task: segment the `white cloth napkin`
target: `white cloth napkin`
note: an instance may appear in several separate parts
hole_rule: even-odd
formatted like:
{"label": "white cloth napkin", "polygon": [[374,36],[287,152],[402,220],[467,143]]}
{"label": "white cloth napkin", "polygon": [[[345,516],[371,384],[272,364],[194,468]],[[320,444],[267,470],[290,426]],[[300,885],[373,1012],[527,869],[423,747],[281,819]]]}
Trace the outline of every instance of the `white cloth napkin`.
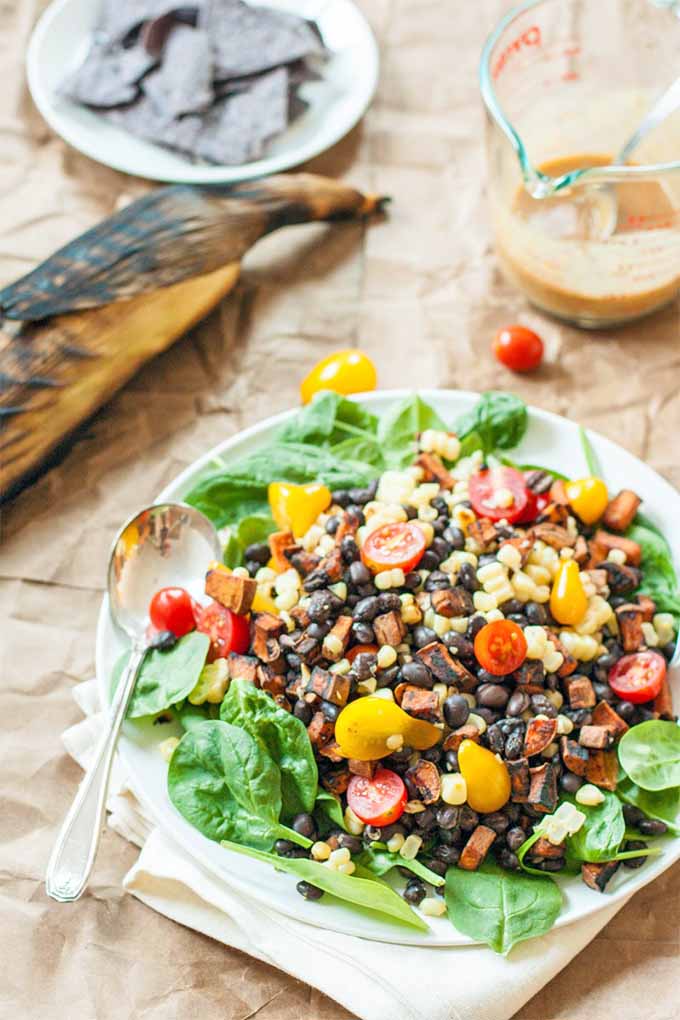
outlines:
{"label": "white cloth napkin", "polygon": [[[114,761],[108,804],[110,827],[141,848],[140,856],[124,880],[125,888],[144,903],[176,921],[279,968],[327,994],[364,1020],[506,1020],[566,965],[611,920],[622,904],[611,905],[591,917],[517,946],[506,959],[481,946],[426,948],[381,943],[326,931],[292,919],[252,901],[224,881],[219,881],[200,867],[147,817],[129,784],[119,760]],[[93,681],[75,687],[74,697],[87,718],[62,734],[67,752],[86,769],[103,723]]]}

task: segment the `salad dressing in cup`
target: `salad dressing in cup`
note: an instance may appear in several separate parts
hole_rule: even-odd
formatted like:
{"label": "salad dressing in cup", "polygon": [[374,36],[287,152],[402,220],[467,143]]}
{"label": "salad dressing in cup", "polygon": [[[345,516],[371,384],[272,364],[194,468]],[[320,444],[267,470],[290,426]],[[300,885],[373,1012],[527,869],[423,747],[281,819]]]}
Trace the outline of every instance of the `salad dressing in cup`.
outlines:
{"label": "salad dressing in cup", "polygon": [[673,300],[680,290],[680,111],[670,116],[648,135],[635,152],[635,162],[620,167],[611,163],[658,97],[677,75],[680,19],[645,0],[530,0],[506,17],[487,42],[481,62],[482,91],[488,112],[487,141],[490,207],[499,259],[506,274],[537,307],[576,325],[593,328],[615,325],[641,317]]}

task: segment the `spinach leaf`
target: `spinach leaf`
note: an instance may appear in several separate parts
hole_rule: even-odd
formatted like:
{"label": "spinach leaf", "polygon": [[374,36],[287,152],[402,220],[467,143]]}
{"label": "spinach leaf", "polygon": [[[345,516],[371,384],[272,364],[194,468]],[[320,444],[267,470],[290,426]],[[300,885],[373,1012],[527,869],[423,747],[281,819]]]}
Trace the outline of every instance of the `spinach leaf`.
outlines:
{"label": "spinach leaf", "polygon": [[[180,638],[173,647],[165,651],[153,650],[147,653],[128,708],[127,718],[137,718],[154,715],[164,711],[186,698],[195,685],[205,663],[209,644],[208,636],[195,631]],[[114,667],[111,686],[115,689],[129,657],[129,653],[124,653]]]}
{"label": "spinach leaf", "polygon": [[191,729],[182,737],[173,754],[168,771],[168,793],[173,806],[195,827],[212,840],[230,839],[261,849],[269,849],[277,838],[285,838],[306,846],[311,842],[278,822],[281,809],[281,786],[279,769],[263,750],[260,744],[243,729],[218,720],[211,720]]}
{"label": "spinach leaf", "polygon": [[379,419],[377,437],[386,465],[390,468],[406,467],[412,462],[417,450],[416,435],[427,429],[448,431],[448,427],[433,408],[423,401],[416,393],[405,398],[385,412]]}
{"label": "spinach leaf", "polygon": [[224,564],[232,569],[243,564],[245,551],[249,545],[266,541],[270,534],[277,530],[277,526],[270,514],[254,514],[244,518],[235,526],[229,528],[224,547],[223,560]]}
{"label": "spinach leaf", "polygon": [[356,863],[375,875],[381,876],[386,874],[395,867],[404,867],[423,880],[437,887],[444,885],[444,879],[416,859],[405,859],[398,854],[374,847],[369,847],[356,859]]}
{"label": "spinach leaf", "polygon": [[302,443],[275,441],[242,458],[225,470],[211,474],[197,484],[185,498],[186,502],[203,511],[219,528],[252,514],[266,515],[268,511],[267,488],[272,481],[285,481],[293,483],[320,481],[332,489],[366,485],[379,473],[375,466],[358,461],[338,458],[329,450]]}
{"label": "spinach leaf", "polygon": [[194,705],[187,701],[174,707],[174,713],[183,729],[183,730],[188,731],[195,728],[211,718],[211,711],[218,706],[212,706],[207,703],[200,705]]}
{"label": "spinach leaf", "polygon": [[269,853],[264,853],[238,845],[227,840],[222,840],[222,845],[226,848],[273,865],[277,870],[286,871],[338,898],[364,909],[386,915],[421,931],[428,931],[428,925],[391,887],[381,881],[346,875],[306,858],[285,858]]}
{"label": "spinach leaf", "polygon": [[675,835],[680,836],[680,787],[675,787],[667,790],[651,791],[644,790],[634,783],[627,776],[621,775],[618,780],[616,793],[622,801],[639,808],[647,816],[665,822],[671,832]]}
{"label": "spinach leaf", "polygon": [[621,804],[618,798],[611,792],[602,790],[605,798],[600,804],[590,807],[579,804],[571,797],[566,798],[585,814],[586,818],[580,829],[566,840],[566,849],[567,857],[577,862],[599,862],[613,859],[624,840],[625,826]]}
{"label": "spinach leaf", "polygon": [[467,871],[452,866],[446,873],[446,902],[449,918],[457,930],[488,945],[497,952],[505,954],[517,943],[543,934],[551,929],[561,909],[562,895],[557,885],[548,877],[531,877],[514,872],[505,871],[495,864],[487,860],[478,871]]}
{"label": "spinach leaf", "polygon": [[527,407],[521,399],[512,394],[498,391],[486,391],[473,409],[460,417],[456,424],[455,430],[462,444],[461,456],[466,456],[478,449],[487,454],[497,449],[510,449],[518,445],[526,431],[528,423]]}
{"label": "spinach leaf", "polygon": [[313,400],[282,427],[277,436],[278,441],[318,445],[338,443],[349,436],[363,434],[364,438],[373,438],[376,433],[378,419],[366,409],[359,404],[331,391],[322,391],[314,396]]}
{"label": "spinach leaf", "polygon": [[590,477],[591,476],[602,478],[602,469],[599,460],[585,429],[579,425],[579,436]]}
{"label": "spinach leaf", "polygon": [[233,678],[220,708],[220,716],[223,721],[241,727],[263,746],[266,752],[279,768],[281,775],[282,812],[284,817],[288,818],[299,812],[312,812],[317,795],[318,773],[311,743],[304,724],[294,716],[277,705],[269,695],[242,678]]}
{"label": "spinach leaf", "polygon": [[680,727],[674,721],[650,720],[632,727],[624,734],[618,745],[618,752],[620,764],[631,781],[644,790],[651,791],[668,790],[680,786]]}
{"label": "spinach leaf", "polygon": [[384,468],[384,459],[382,450],[376,438],[351,437],[330,447],[332,454],[340,459],[351,459],[373,465],[379,468]]}
{"label": "spinach leaf", "polygon": [[[346,831],[346,826],[342,806],[338,797],[323,789],[319,789],[316,796],[315,805],[315,816],[319,821],[319,814],[324,815],[326,820],[330,821],[336,826]],[[324,831],[327,831],[330,826],[326,826]]]}
{"label": "spinach leaf", "polygon": [[638,591],[649,595],[655,601],[658,612],[670,612],[680,619],[680,591],[670,548],[666,540],[657,527],[649,520],[638,513],[635,521],[626,532],[626,536],[641,545],[643,578]]}

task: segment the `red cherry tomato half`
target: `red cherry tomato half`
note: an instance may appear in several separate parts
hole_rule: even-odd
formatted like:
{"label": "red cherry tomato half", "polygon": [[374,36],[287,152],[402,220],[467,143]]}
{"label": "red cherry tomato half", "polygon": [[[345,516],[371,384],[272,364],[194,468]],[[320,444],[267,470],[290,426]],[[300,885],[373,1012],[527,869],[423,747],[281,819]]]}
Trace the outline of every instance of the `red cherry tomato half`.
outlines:
{"label": "red cherry tomato half", "polygon": [[375,573],[394,568],[400,568],[407,572],[413,569],[421,559],[426,547],[426,541],[422,530],[416,525],[410,522],[399,522],[384,525],[378,528],[369,535],[363,544],[361,553],[364,563]]}
{"label": "red cherry tomato half", "polygon": [[653,700],[660,693],[667,671],[666,663],[662,655],[655,651],[648,650],[623,656],[610,670],[608,679],[610,687],[619,698],[637,704]]}
{"label": "red cherry tomato half", "polygon": [[484,625],[477,634],[474,641],[474,650],[476,658],[483,668],[494,675],[501,676],[512,672],[520,667],[526,658],[527,644],[521,627],[513,621],[503,619]]}
{"label": "red cherry tomato half", "polygon": [[250,642],[250,631],[248,618],[235,613],[215,601],[204,607],[200,605],[197,610],[196,621],[196,629],[209,636],[211,642],[207,657],[209,661],[225,657],[231,652],[243,654],[248,650]]}
{"label": "red cherry tomato half", "polygon": [[495,468],[482,470],[473,475],[469,481],[469,496],[476,515],[495,521],[504,519],[511,523],[518,521],[525,512],[529,501],[529,493],[524,476],[514,468],[502,466]]}
{"label": "red cherry tomato half", "polygon": [[195,623],[192,598],[186,590],[180,587],[166,587],[157,591],[150,601],[149,614],[152,626],[157,631],[169,631],[180,637],[195,629]]}
{"label": "red cherry tomato half", "polygon": [[549,504],[550,500],[548,495],[544,493],[534,493],[531,489],[527,489],[527,504],[525,509],[515,522],[519,524],[532,523],[542,513]]}
{"label": "red cherry tomato half", "polygon": [[377,654],[378,650],[378,646],[375,644],[357,644],[346,652],[345,657],[350,663],[353,663],[356,657],[360,654],[364,653]]}
{"label": "red cherry tomato half", "polygon": [[540,337],[530,329],[519,325],[513,325],[499,330],[494,339],[492,349],[497,360],[513,371],[520,373],[533,371],[540,365],[544,352],[544,346]]}
{"label": "red cherry tomato half", "polygon": [[352,776],[347,789],[347,801],[349,806],[362,822],[380,827],[395,823],[403,813],[407,798],[406,788],[401,778],[394,772],[385,768],[378,768],[371,779],[357,775]]}

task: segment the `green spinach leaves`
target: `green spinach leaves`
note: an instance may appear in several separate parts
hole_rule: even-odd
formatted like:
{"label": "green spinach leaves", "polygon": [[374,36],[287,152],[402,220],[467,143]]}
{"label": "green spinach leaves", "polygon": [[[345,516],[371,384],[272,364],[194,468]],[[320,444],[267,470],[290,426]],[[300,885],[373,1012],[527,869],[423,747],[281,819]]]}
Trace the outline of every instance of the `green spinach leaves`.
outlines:
{"label": "green spinach leaves", "polygon": [[461,456],[466,456],[479,448],[487,455],[495,450],[506,450],[517,446],[525,434],[528,424],[528,416],[527,407],[521,399],[512,394],[498,391],[488,391],[483,394],[475,407],[458,419],[455,430],[461,442]]}
{"label": "green spinach leaves", "polygon": [[[147,653],[128,708],[128,718],[139,718],[158,714],[179,703],[193,690],[206,660],[209,644],[208,636],[195,631],[182,637],[169,650],[153,650]],[[113,670],[112,688],[115,689],[130,654],[126,652],[121,656]]]}
{"label": "green spinach leaves", "polygon": [[567,798],[587,816],[580,829],[566,839],[566,850],[567,858],[578,863],[585,862],[597,863],[613,859],[619,850],[624,839],[625,827],[621,803],[614,793],[603,790],[604,800],[598,805],[591,807],[580,805],[571,797]]}
{"label": "green spinach leaves", "polygon": [[644,790],[653,792],[672,789],[680,786],[680,727],[674,722],[658,720],[649,720],[633,727],[624,734],[618,745],[618,754],[620,763],[629,779]]}

